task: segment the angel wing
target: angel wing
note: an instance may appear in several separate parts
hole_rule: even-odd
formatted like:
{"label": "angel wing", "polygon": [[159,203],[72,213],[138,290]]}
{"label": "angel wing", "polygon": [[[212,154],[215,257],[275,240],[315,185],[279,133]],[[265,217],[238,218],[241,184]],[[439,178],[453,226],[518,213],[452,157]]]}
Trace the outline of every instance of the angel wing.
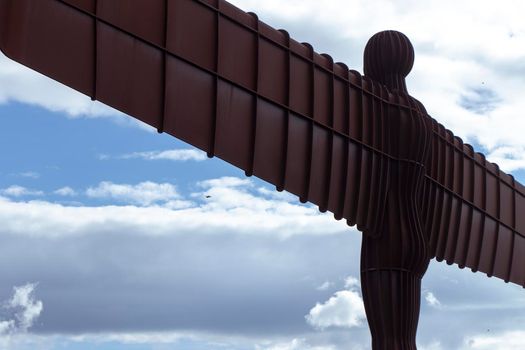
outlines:
{"label": "angel wing", "polygon": [[407,114],[411,107],[407,100],[391,94],[383,87],[340,64],[335,64],[329,56],[316,54],[310,45],[297,43],[284,31],[278,31],[224,1],[170,0],[134,0],[131,7],[128,0],[41,0],[0,0],[1,32],[1,50],[11,58],[46,75],[189,143],[242,169],[249,175],[255,175],[283,190],[296,194],[304,202],[309,201],[318,205],[321,211],[328,210],[364,231],[372,231],[379,223],[385,200],[390,156],[381,151],[386,139],[386,117],[390,108]]}
{"label": "angel wing", "polygon": [[426,165],[427,177],[424,196],[427,200],[423,210],[424,229],[430,233],[430,246],[432,254],[439,262],[444,260],[449,264],[457,264],[460,268],[469,267],[475,272],[479,271],[520,285],[525,286],[525,188],[511,176],[500,170],[497,165],[486,160],[483,154],[474,152],[473,148],[454,135],[433,119],[433,144],[431,157]]}

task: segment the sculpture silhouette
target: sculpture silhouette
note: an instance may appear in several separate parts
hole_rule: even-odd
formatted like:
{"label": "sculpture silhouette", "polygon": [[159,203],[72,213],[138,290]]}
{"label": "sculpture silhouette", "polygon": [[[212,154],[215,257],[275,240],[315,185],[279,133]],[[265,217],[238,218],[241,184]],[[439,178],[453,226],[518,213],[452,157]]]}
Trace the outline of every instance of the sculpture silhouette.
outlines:
{"label": "sculpture silhouette", "polygon": [[330,56],[317,54],[310,45],[296,42],[284,30],[278,31],[223,0],[0,0],[0,49],[9,57],[48,76],[189,143],[275,185],[278,190],[286,190],[319,206],[320,211],[332,211],[336,219],[344,218],[363,232],[362,258],[362,288],[374,349],[414,349],[420,301],[420,282],[431,258],[484,273],[525,286],[525,214],[525,188],[430,117],[422,105],[408,94],[404,79],[412,67],[414,56],[410,43],[404,35],[392,31],[382,32],[373,37],[365,50],[365,76],[333,61]]}
{"label": "sculpture silhouette", "polygon": [[385,31],[375,35],[369,40],[364,53],[364,68],[365,76],[385,85],[391,92],[401,95],[414,107],[411,113],[391,113],[387,114],[386,143],[383,148],[396,160],[388,160],[386,205],[382,223],[376,231],[363,235],[361,257],[361,284],[366,313],[371,332],[374,349],[416,349],[416,333],[419,316],[421,281],[430,261],[429,238],[422,229],[420,209],[425,198],[421,195],[425,172],[424,164],[430,152],[432,133],[432,124],[423,107],[418,101],[409,96],[404,79],[411,70],[414,60],[413,46],[405,35],[394,31]]}

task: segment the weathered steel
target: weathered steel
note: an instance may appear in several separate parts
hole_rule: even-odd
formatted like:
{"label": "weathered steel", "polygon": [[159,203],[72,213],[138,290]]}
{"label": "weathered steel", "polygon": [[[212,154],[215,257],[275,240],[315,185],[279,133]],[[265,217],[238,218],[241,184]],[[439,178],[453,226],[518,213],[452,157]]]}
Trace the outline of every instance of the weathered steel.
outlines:
{"label": "weathered steel", "polygon": [[[420,205],[425,199],[422,191],[425,178],[425,169],[424,164],[429,154],[432,137],[432,121],[425,111],[423,105],[409,95],[406,87],[405,78],[411,70],[414,59],[414,50],[408,38],[399,32],[385,31],[374,35],[367,44],[364,55],[364,68],[365,76],[384,84],[390,91],[403,98],[411,105],[413,109],[405,110],[398,108],[390,110],[387,117],[387,128],[381,134],[386,141],[381,148],[390,155],[403,161],[388,161],[389,171],[372,170],[369,174],[373,177],[377,175],[382,176],[389,183],[383,224],[372,235],[363,235],[361,254],[361,283],[366,313],[372,335],[373,349],[416,349],[416,334],[419,316],[421,281],[430,261],[429,238],[424,232],[420,223]],[[375,198],[371,194],[371,203],[375,202]],[[370,111],[374,116],[377,111]]]}
{"label": "weathered steel", "polygon": [[[525,286],[525,188],[430,117],[422,105],[409,96],[402,76],[409,73],[414,56],[404,37],[394,32],[382,33],[370,42],[365,57],[365,76],[315,52],[310,45],[296,42],[285,32],[273,28],[222,0],[0,0],[0,49],[9,57],[48,76],[189,143],[242,169],[249,175],[255,175],[283,190],[296,194],[302,202],[309,201],[364,231],[363,256],[363,291],[373,334],[375,322],[385,327],[383,318],[390,318],[391,327],[388,334],[413,339],[419,304],[419,281],[431,257]],[[411,286],[404,302],[398,305],[391,299],[392,311],[374,310],[378,298],[383,301],[388,293],[376,294],[387,283]],[[396,45],[397,49],[387,55],[373,53]],[[374,255],[388,253],[396,258],[371,259]],[[391,231],[401,221],[409,228]],[[405,339],[400,348],[415,347]],[[402,321],[396,317],[413,320],[401,328]]]}

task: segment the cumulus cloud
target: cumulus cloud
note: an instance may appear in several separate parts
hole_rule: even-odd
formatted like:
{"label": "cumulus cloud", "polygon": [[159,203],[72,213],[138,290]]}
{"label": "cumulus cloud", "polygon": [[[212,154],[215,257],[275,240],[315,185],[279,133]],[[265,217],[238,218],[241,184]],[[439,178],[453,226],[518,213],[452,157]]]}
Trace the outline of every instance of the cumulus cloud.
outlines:
{"label": "cumulus cloud", "polygon": [[429,306],[433,307],[438,309],[442,307],[442,306],[441,302],[437,299],[433,293],[429,291],[426,291],[424,294],[425,300]]}
{"label": "cumulus cloud", "polygon": [[[1,244],[2,267],[15,258],[16,272],[10,267],[2,271],[4,277],[14,275],[16,279],[38,272],[49,289],[50,282],[75,281],[71,295],[63,296],[59,290],[46,291],[46,306],[46,315],[63,305],[67,305],[56,318],[44,322],[70,330],[72,319],[82,331],[94,324],[99,328],[86,330],[111,332],[116,342],[158,342],[178,339],[172,334],[155,334],[154,329],[160,325],[168,329],[197,324],[176,319],[185,319],[189,304],[196,305],[191,311],[208,320],[210,308],[217,310],[209,324],[195,326],[209,329],[226,323],[237,332],[265,329],[276,322],[276,312],[280,320],[279,328],[294,322],[305,326],[303,333],[287,334],[285,339],[306,339],[303,348],[324,346],[326,338],[341,339],[332,332],[367,333],[358,279],[351,277],[344,279],[344,288],[316,305],[320,293],[312,287],[311,281],[340,281],[340,276],[358,266],[359,236],[329,215],[319,213],[314,207],[278,201],[261,193],[252,179],[220,178],[201,182],[193,199],[196,204],[193,208],[174,209],[158,206],[151,207],[133,206],[72,207],[40,201],[22,201],[0,200]],[[137,332],[121,333],[113,326],[123,321],[106,313],[105,308],[118,309],[134,320],[155,311],[161,315],[166,306],[181,313],[176,317],[170,313],[144,332],[141,325],[125,323],[121,329]],[[78,308],[87,311],[94,301],[102,304],[101,310],[78,322],[68,311],[78,300],[78,294],[88,299]],[[459,309],[461,323],[472,325],[472,317],[481,318],[475,312],[488,312],[483,309],[469,310]],[[521,295],[521,289],[514,294],[501,294],[501,289],[489,289],[486,294],[497,295],[516,310],[516,302],[507,295]],[[251,338],[251,342],[265,347],[295,345],[290,341],[274,341],[266,343]],[[232,309],[246,310],[246,314],[258,315],[254,309],[265,314],[248,321],[237,313],[230,315]],[[480,283],[466,300],[473,305],[482,288]],[[310,326],[324,332],[315,332],[323,342],[312,341],[317,336],[306,336]],[[286,271],[292,264],[301,265],[293,274],[288,272],[279,277],[275,271]],[[39,247],[20,257],[9,255],[29,247]],[[268,290],[272,290],[277,304],[267,305]],[[427,337],[420,339],[430,350],[440,349],[430,343]],[[125,311],[129,304],[136,303],[143,305],[132,311]],[[444,292],[431,284],[428,289],[442,296]],[[457,327],[461,341],[464,334],[476,334]],[[357,340],[344,338],[340,344],[353,344]],[[303,281],[292,289],[288,280]],[[446,343],[440,347],[446,349],[459,348]],[[223,195],[237,204],[223,203]],[[441,278],[451,268],[440,263],[447,270],[438,274]],[[263,326],[254,319],[271,320]],[[295,322],[290,309],[298,310]],[[353,259],[345,260],[354,247]],[[254,290],[263,291],[253,300]],[[510,291],[510,286],[501,284],[504,291]],[[471,276],[457,269],[459,276]],[[355,237],[357,241],[346,241],[347,237]],[[212,193],[211,198],[205,198],[204,193]],[[103,280],[103,288],[95,282]],[[195,290],[206,291],[197,296]],[[493,307],[494,314],[502,307]],[[146,295],[149,302],[141,304]],[[214,290],[212,297],[206,288]],[[485,305],[487,298],[477,304]],[[279,278],[287,282],[276,283]],[[336,273],[333,267],[340,264]],[[344,348],[334,344],[334,349]],[[256,325],[249,329],[250,322]]]}
{"label": "cumulus cloud", "polygon": [[129,332],[109,333],[87,334],[74,335],[69,338],[75,343],[95,342],[96,343],[111,343],[113,342],[130,345],[145,344],[173,344],[185,339],[191,339],[192,335],[179,332]]}
{"label": "cumulus cloud", "polygon": [[25,285],[14,287],[13,295],[10,299],[3,303],[2,308],[4,312],[10,315],[9,319],[5,320],[0,320],[0,336],[10,335],[22,332],[27,332],[33,325],[43,311],[43,302],[34,298],[34,293],[37,284],[30,283]]}
{"label": "cumulus cloud", "polygon": [[521,330],[516,331],[510,331],[497,334],[480,334],[466,337],[462,350],[472,349],[481,350],[497,350],[520,349],[525,349],[525,332]]}
{"label": "cumulus cloud", "polygon": [[40,174],[36,172],[32,171],[26,171],[28,172],[23,172],[15,174],[12,174],[12,175],[26,178],[37,179],[40,177]]}
{"label": "cumulus cloud", "polygon": [[[160,235],[189,232],[199,232],[206,233],[225,230],[275,235],[279,237],[286,237],[297,234],[306,235],[330,234],[347,232],[350,228],[344,223],[333,220],[331,215],[321,213],[314,207],[280,201],[255,194],[248,190],[253,187],[250,179],[226,177],[199,182],[199,187],[204,191],[191,194],[192,202],[181,196],[174,185],[167,183],[162,184],[146,182],[135,185],[102,182],[98,186],[87,189],[86,193],[89,197],[114,200],[135,205],[91,207],[81,206],[71,206],[43,201],[14,202],[6,198],[0,198],[0,219],[3,224],[4,232],[15,234],[45,236],[68,235],[82,235],[100,231],[103,226],[103,232],[117,232],[132,228],[132,232],[142,232]],[[31,222],[26,219],[31,212]]]}
{"label": "cumulus cloud", "polygon": [[157,183],[149,181],[139,183],[135,185],[125,184],[117,184],[107,181],[99,183],[97,187],[91,187],[86,190],[86,194],[88,197],[104,199],[111,199],[122,202],[136,204],[145,206],[160,202],[166,202],[180,199],[181,197],[174,185],[167,183]]}
{"label": "cumulus cloud", "polygon": [[265,187],[258,187],[257,192],[264,196],[272,198],[277,200],[289,202],[297,202],[297,197],[294,195],[290,193],[285,191],[279,192],[275,190],[271,190]]}
{"label": "cumulus cloud", "polygon": [[309,314],[305,316],[307,323],[317,329],[322,330],[326,328],[333,327],[351,328],[361,326],[366,318],[364,306],[362,298],[355,282],[358,281],[352,277],[346,280],[349,281],[346,286],[349,289],[336,292],[330,299],[323,303],[318,303],[310,310]]}
{"label": "cumulus cloud", "polygon": [[307,343],[305,339],[300,339],[296,338],[289,342],[285,342],[269,345],[256,345],[256,350],[335,350],[335,347],[322,345],[323,346],[312,346]]}
{"label": "cumulus cloud", "polygon": [[203,192],[193,193],[194,197],[203,195],[210,199],[208,208],[233,208],[241,206],[255,210],[263,210],[269,212],[280,212],[299,211],[305,213],[309,210],[304,211],[304,206],[299,204],[298,198],[290,193],[284,192],[279,193],[265,188],[257,188],[254,193],[251,191],[254,187],[253,182],[247,178],[230,177],[229,176],[197,182],[198,187],[202,188]]}
{"label": "cumulus cloud", "polygon": [[73,196],[77,195],[77,192],[72,188],[68,186],[64,186],[66,187],[62,187],[54,191],[55,194],[62,196]]}
{"label": "cumulus cloud", "polygon": [[[193,208],[173,209],[162,206],[109,205],[96,207],[71,206],[43,201],[24,201],[0,200],[0,271],[6,283],[37,274],[46,297],[46,311],[42,318],[42,330],[47,334],[75,334],[83,344],[102,342],[154,344],[179,343],[177,331],[189,328],[195,335],[201,332],[216,332],[228,338],[219,339],[229,350],[253,348],[255,343],[269,347],[281,344],[283,339],[305,337],[307,332],[315,332],[304,322],[304,313],[314,305],[320,293],[311,287],[311,281],[335,280],[348,271],[359,245],[360,236],[342,223],[312,207],[283,203],[260,194],[252,179],[219,178],[189,186],[199,190]],[[222,189],[230,196],[241,196],[245,201],[235,200],[236,206],[220,205]],[[245,340],[232,342],[228,334],[251,334]],[[315,349],[325,342],[307,340],[303,347]],[[194,348],[218,348],[198,340]],[[209,191],[214,194],[209,199],[202,195]],[[184,336],[181,347],[189,343]],[[329,258],[323,255],[330,250]]]}
{"label": "cumulus cloud", "polygon": [[345,288],[351,290],[360,288],[360,281],[356,278],[352,276],[348,276],[345,280]]}
{"label": "cumulus cloud", "polygon": [[499,165],[501,169],[505,171],[510,172],[525,168],[525,147],[515,147],[503,146],[494,148],[487,156],[488,160],[495,163]]}
{"label": "cumulus cloud", "polygon": [[132,159],[155,160],[160,160],[183,161],[203,161],[207,159],[207,156],[205,152],[195,149],[175,149],[171,150],[139,152],[130,153],[115,157],[121,159]]}
{"label": "cumulus cloud", "polygon": [[12,186],[0,190],[0,194],[2,194],[6,196],[14,197],[33,196],[42,196],[44,193],[41,191],[28,189],[22,186],[16,185],[12,185]]}
{"label": "cumulus cloud", "polygon": [[323,284],[319,285],[316,289],[320,291],[325,291],[329,289],[333,286],[333,283],[328,281],[325,281]]}
{"label": "cumulus cloud", "polygon": [[438,341],[433,341],[428,344],[424,345],[418,344],[418,349],[421,350],[442,350],[444,349],[440,342]]}
{"label": "cumulus cloud", "polygon": [[252,186],[251,179],[246,178],[231,177],[227,176],[219,178],[201,181],[197,184],[203,188],[218,188],[216,187],[224,188],[228,188],[243,187]]}

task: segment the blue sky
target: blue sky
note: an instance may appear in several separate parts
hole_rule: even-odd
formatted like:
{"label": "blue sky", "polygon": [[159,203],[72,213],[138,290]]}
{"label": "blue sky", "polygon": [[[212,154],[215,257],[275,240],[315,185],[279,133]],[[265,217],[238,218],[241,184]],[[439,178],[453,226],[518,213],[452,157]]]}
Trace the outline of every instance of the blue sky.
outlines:
{"label": "blue sky", "polygon": [[[217,159],[209,159],[186,144],[150,128],[24,68],[0,56],[0,146],[2,150],[0,176],[0,349],[176,349],[309,350],[368,349],[370,341],[358,286],[360,233],[284,193],[278,193],[257,178],[245,178],[242,172]],[[419,2],[313,1],[235,0],[235,4],[248,11],[258,12],[261,18],[276,27],[288,29],[294,37],[362,72],[361,55],[367,39],[381,29],[399,29],[407,34],[416,48],[416,63],[408,81],[409,92],[424,103],[429,113],[525,183],[525,117],[519,114],[525,107],[521,94],[525,87],[525,28],[521,16],[525,9],[521,2],[505,1],[505,6],[482,2],[425,1],[425,7]],[[433,261],[424,281],[418,341],[420,349],[525,349],[525,295],[522,288]]]}

